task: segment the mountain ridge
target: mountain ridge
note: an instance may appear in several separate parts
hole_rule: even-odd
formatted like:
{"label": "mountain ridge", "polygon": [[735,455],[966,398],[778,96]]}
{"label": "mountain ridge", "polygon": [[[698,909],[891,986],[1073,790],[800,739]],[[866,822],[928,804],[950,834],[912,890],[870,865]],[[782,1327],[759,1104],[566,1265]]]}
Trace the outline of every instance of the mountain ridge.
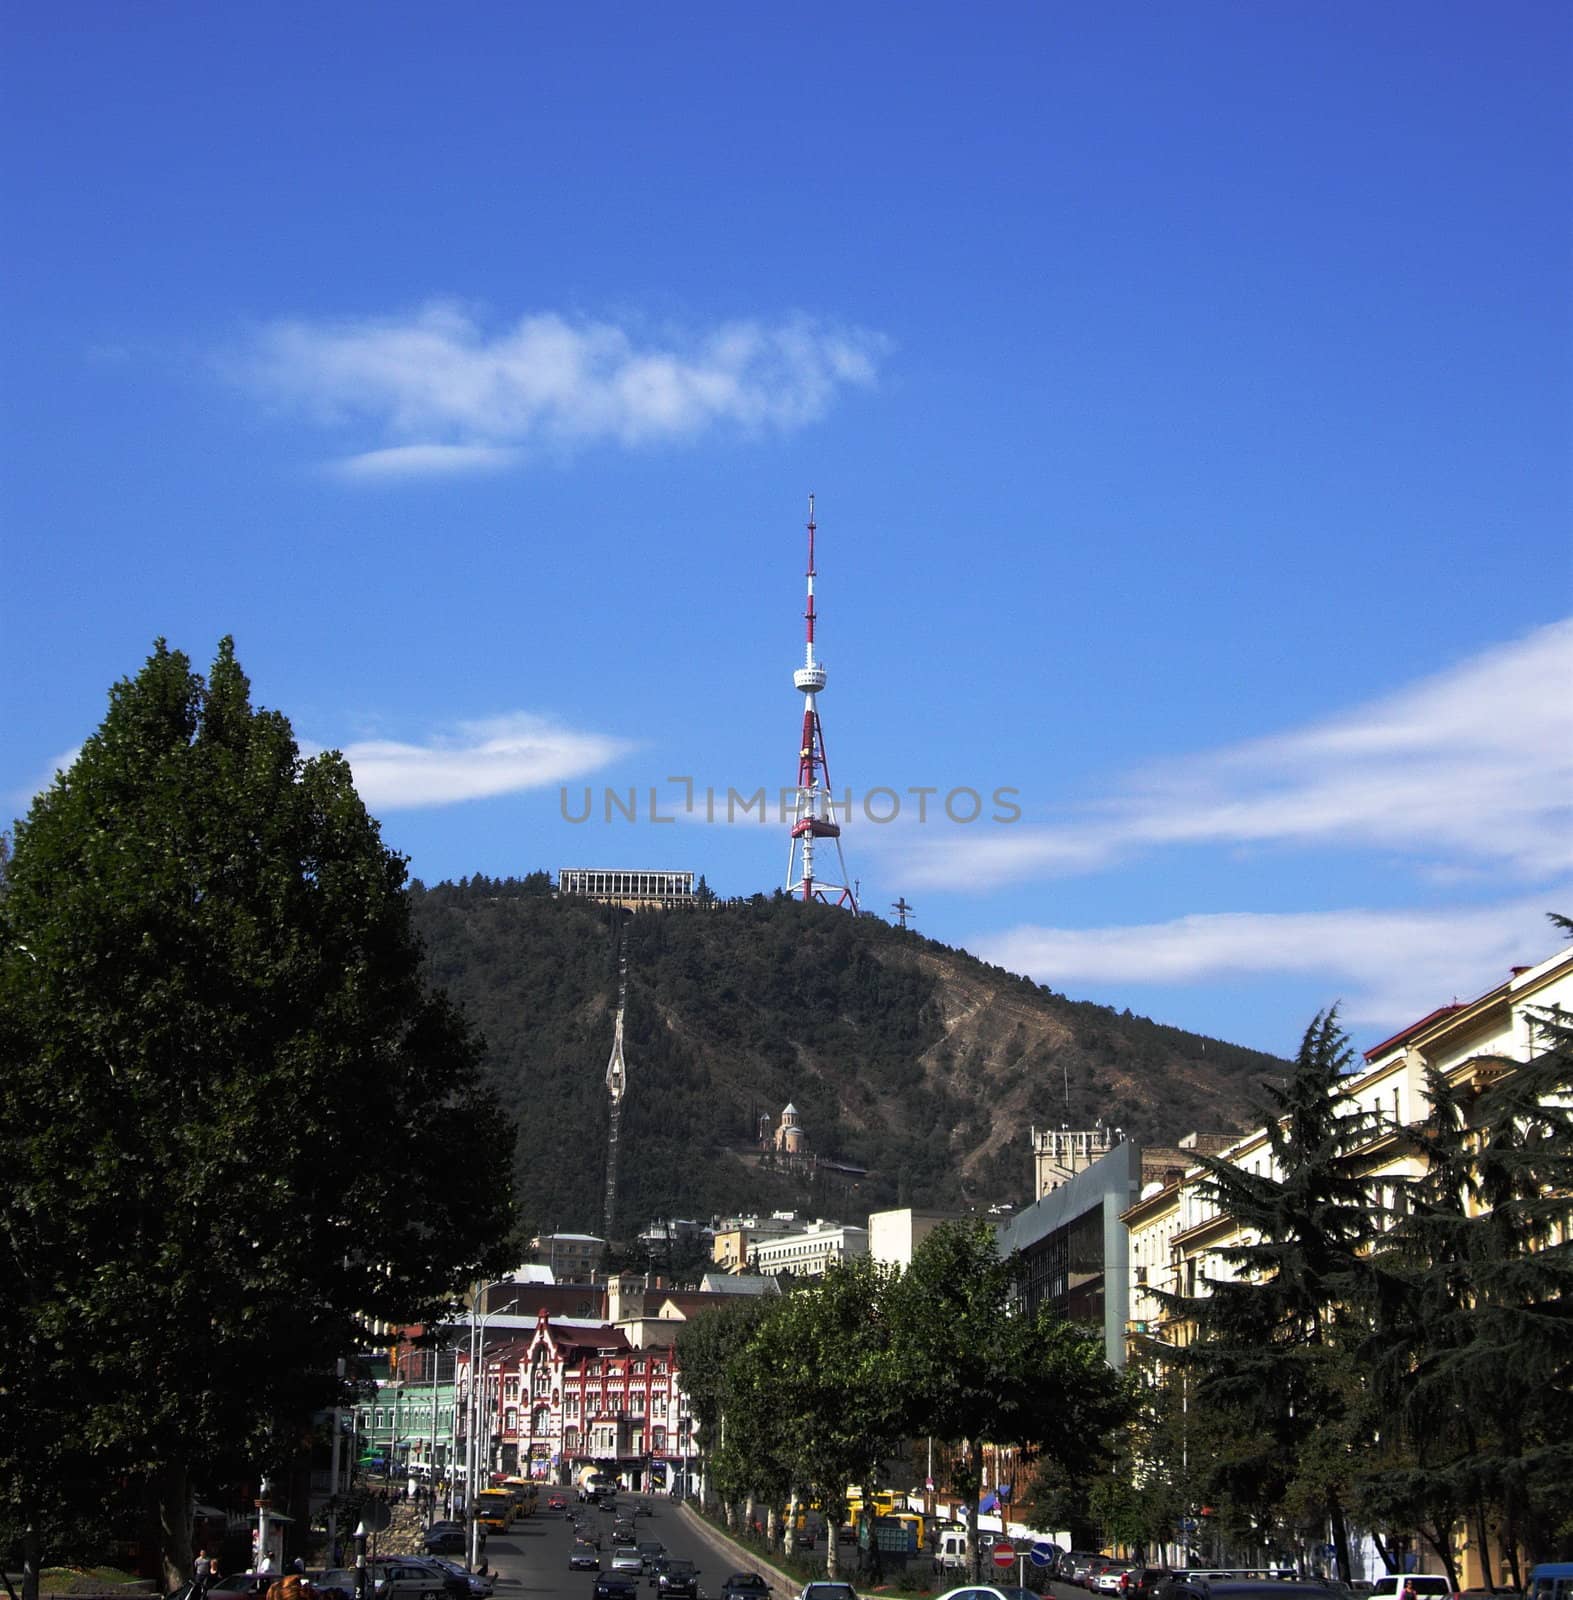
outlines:
{"label": "mountain ridge", "polygon": [[[775,895],[721,905],[632,913],[553,893],[540,872],[525,878],[411,886],[412,912],[432,979],[450,993],[487,1040],[486,1074],[519,1126],[513,1180],[525,1228],[601,1232],[608,1108],[603,1076],[611,1044],[619,941],[627,942],[628,978],[625,1037],[630,1087],[622,1109],[616,1235],[624,1239],[655,1218],[792,1208],[851,1220],[890,1204],[967,1208],[1024,1204],[1032,1198],[1031,1127],[1106,1125],[1145,1142],[1170,1144],[1192,1128],[1226,1131],[1251,1125],[1254,1080],[1282,1072],[1280,1058],[1067,997],[907,929]],[[801,1163],[788,1172],[758,1159],[759,1116],[777,1117],[789,1100],[799,1109],[813,1151],[847,1171]]]}

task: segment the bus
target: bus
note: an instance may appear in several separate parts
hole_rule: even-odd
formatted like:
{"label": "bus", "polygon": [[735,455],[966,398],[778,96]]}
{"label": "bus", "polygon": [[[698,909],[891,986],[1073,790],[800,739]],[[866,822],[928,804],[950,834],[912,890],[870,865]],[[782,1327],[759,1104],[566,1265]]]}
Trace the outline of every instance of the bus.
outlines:
{"label": "bus", "polygon": [[475,1498],[474,1517],[477,1522],[490,1531],[507,1532],[514,1518],[516,1503],[512,1491],[503,1488],[481,1490]]}
{"label": "bus", "polygon": [[511,1476],[504,1479],[502,1486],[513,1495],[515,1503],[515,1514],[517,1518],[527,1518],[534,1515],[538,1506],[538,1487],[531,1480],[517,1476]]}
{"label": "bus", "polygon": [[[896,1492],[888,1489],[874,1490],[869,1502],[875,1516],[887,1516],[895,1511]],[[847,1520],[855,1525],[859,1520],[865,1507],[861,1486],[849,1486],[846,1497]]]}

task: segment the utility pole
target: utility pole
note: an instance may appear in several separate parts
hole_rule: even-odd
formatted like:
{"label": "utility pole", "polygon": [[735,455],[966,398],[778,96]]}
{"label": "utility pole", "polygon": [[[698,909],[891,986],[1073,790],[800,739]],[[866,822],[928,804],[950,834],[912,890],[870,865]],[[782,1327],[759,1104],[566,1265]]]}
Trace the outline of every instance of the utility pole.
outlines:
{"label": "utility pole", "polygon": [[892,906],[892,910],[896,913],[899,927],[905,930],[908,926],[908,919],[915,911],[915,907],[906,902],[903,895]]}

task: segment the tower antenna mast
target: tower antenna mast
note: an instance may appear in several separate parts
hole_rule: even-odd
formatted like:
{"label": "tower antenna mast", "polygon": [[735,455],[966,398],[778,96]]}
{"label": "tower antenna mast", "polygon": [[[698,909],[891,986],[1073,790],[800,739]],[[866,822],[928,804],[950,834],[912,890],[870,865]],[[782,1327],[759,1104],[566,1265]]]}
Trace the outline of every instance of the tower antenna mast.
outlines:
{"label": "tower antenna mast", "polygon": [[[804,709],[790,838],[786,888],[789,894],[848,908],[855,916],[858,912],[857,895],[848,876],[840,839],[841,825],[836,819],[817,697],[827,684],[827,669],[816,657],[816,542],[815,497],[809,495],[805,664],[794,672],[794,685],[804,695]],[[816,846],[822,841],[834,846],[840,882],[827,881],[816,875]]]}

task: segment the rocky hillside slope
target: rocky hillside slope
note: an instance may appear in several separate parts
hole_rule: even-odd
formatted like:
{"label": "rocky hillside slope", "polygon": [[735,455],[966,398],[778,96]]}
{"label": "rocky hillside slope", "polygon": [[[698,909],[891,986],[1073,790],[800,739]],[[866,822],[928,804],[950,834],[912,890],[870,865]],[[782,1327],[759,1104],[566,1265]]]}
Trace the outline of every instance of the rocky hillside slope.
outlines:
{"label": "rocky hillside slope", "polygon": [[[602,1080],[611,1043],[618,940],[627,937],[629,994],[624,1036],[631,1083],[623,1114],[616,1233],[631,1234],[651,1218],[792,1207],[853,1220],[884,1205],[1019,1205],[1031,1197],[1030,1127],[1107,1125],[1162,1143],[1193,1129],[1245,1126],[1259,1079],[1283,1071],[1277,1058],[1064,997],[906,930],[773,896],[708,910],[626,913],[552,897],[543,875],[524,880],[471,880],[413,891],[432,976],[461,1004],[487,1039],[489,1072],[520,1128],[514,1177],[525,1226],[601,1231],[608,1107]],[[817,1154],[831,1162],[785,1170],[759,1154],[757,1128],[791,1101]]]}

